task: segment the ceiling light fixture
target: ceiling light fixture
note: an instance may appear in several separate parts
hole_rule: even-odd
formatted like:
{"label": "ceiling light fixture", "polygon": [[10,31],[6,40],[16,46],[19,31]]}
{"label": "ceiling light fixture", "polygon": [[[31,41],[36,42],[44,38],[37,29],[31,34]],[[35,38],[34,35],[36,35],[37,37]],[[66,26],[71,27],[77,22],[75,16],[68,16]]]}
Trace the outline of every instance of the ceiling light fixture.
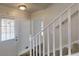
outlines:
{"label": "ceiling light fixture", "polygon": [[20,10],[25,10],[26,8],[26,6],[24,5],[20,5],[18,6]]}

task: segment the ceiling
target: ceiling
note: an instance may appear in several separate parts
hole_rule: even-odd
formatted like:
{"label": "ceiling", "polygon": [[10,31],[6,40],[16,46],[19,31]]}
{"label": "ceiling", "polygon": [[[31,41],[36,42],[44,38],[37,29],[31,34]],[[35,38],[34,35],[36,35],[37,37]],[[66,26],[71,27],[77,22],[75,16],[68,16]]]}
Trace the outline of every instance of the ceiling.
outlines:
{"label": "ceiling", "polygon": [[14,8],[18,9],[18,5],[22,5],[22,4],[27,6],[27,9],[25,11],[30,13],[44,9],[45,9],[53,3],[0,3],[0,5],[2,5]]}

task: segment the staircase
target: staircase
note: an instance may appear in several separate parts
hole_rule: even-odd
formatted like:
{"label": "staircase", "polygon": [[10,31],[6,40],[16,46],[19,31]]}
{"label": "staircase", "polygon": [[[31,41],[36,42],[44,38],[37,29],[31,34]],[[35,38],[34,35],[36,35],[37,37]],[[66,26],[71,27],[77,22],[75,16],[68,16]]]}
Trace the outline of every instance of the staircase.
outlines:
{"label": "staircase", "polygon": [[[72,44],[71,52],[72,54],[78,53],[79,52],[79,44],[77,43]],[[68,47],[65,47],[62,49],[62,56],[67,56],[68,55]],[[30,56],[30,51],[27,52],[23,54],[21,56]],[[60,56],[60,51],[58,50],[55,51],[55,54],[56,56]],[[50,53],[50,56],[53,56],[53,52],[52,53]],[[43,52],[43,50],[42,49],[43,47],[41,47],[41,50],[42,50],[41,52]],[[39,52],[37,53],[37,56],[39,56]],[[34,51],[36,57],[36,51]],[[43,53],[41,53],[41,56],[43,56]],[[38,51],[39,51],[39,48],[38,48]],[[47,56],[47,54],[45,56]],[[32,50],[33,53],[33,50]],[[36,49],[36,47],[35,48]],[[42,45],[43,46],[43,45]],[[38,46],[39,47],[39,46]]]}
{"label": "staircase", "polygon": [[[78,53],[79,51],[79,43],[77,42],[79,42],[78,38],[79,40],[78,34],[79,36],[79,28],[76,26],[79,25],[78,20],[79,22],[78,18],[79,20],[79,4],[71,4],[71,5],[67,7],[69,8],[67,8],[63,11],[50,22],[47,26],[43,28],[44,29],[39,32],[34,36],[30,36],[29,39],[30,48],[29,53],[27,51],[26,55],[31,56],[64,56],[71,55],[75,53]],[[44,33],[42,37],[41,32],[43,32]]]}

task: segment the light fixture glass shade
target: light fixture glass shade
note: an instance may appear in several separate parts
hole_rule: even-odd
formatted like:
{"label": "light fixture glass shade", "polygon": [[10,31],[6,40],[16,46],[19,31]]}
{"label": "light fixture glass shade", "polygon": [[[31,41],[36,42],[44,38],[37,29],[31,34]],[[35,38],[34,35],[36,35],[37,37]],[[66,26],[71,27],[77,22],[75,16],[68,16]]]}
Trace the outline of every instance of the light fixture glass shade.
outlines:
{"label": "light fixture glass shade", "polygon": [[24,5],[20,5],[18,6],[20,10],[25,10],[26,8],[26,6]]}

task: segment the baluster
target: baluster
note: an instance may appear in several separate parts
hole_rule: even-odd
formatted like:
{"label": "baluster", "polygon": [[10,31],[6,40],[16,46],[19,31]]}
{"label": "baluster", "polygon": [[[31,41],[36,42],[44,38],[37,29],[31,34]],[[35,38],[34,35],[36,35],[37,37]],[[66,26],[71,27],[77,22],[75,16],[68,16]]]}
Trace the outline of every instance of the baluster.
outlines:
{"label": "baluster", "polygon": [[55,28],[53,23],[53,56],[55,56]]}
{"label": "baluster", "polygon": [[60,56],[62,56],[62,29],[61,22],[61,18],[60,16],[59,23],[59,39],[60,51]]}
{"label": "baluster", "polygon": [[38,49],[37,51],[38,47],[38,45],[37,42],[38,44],[37,38],[36,36],[36,56],[38,56]]}
{"label": "baluster", "polygon": [[[79,4],[77,5],[78,11],[78,19],[79,19]],[[79,20],[78,20],[78,24],[79,24]],[[79,32],[78,30],[78,34],[79,35]],[[79,30],[79,28],[77,29]],[[79,36],[78,37],[78,38],[79,39],[79,37]],[[79,41],[78,40],[78,43]]]}
{"label": "baluster", "polygon": [[71,13],[69,12],[71,12],[69,8],[68,13],[68,55],[71,55]]}
{"label": "baluster", "polygon": [[44,32],[43,34],[43,56],[45,56],[45,41],[44,38],[45,40],[44,36]]}
{"label": "baluster", "polygon": [[29,37],[30,45],[30,56],[32,56],[32,49],[31,46],[32,48],[31,43],[31,36]]}
{"label": "baluster", "polygon": [[48,57],[50,55],[49,48],[49,26],[47,29],[47,41],[48,45],[47,43],[48,47],[47,49],[48,51]]}
{"label": "baluster", "polygon": [[34,44],[35,46],[34,41],[35,37],[33,40],[33,56],[35,56],[34,51],[35,53]]}
{"label": "baluster", "polygon": [[39,35],[39,56],[41,56],[41,45],[40,34]]}

